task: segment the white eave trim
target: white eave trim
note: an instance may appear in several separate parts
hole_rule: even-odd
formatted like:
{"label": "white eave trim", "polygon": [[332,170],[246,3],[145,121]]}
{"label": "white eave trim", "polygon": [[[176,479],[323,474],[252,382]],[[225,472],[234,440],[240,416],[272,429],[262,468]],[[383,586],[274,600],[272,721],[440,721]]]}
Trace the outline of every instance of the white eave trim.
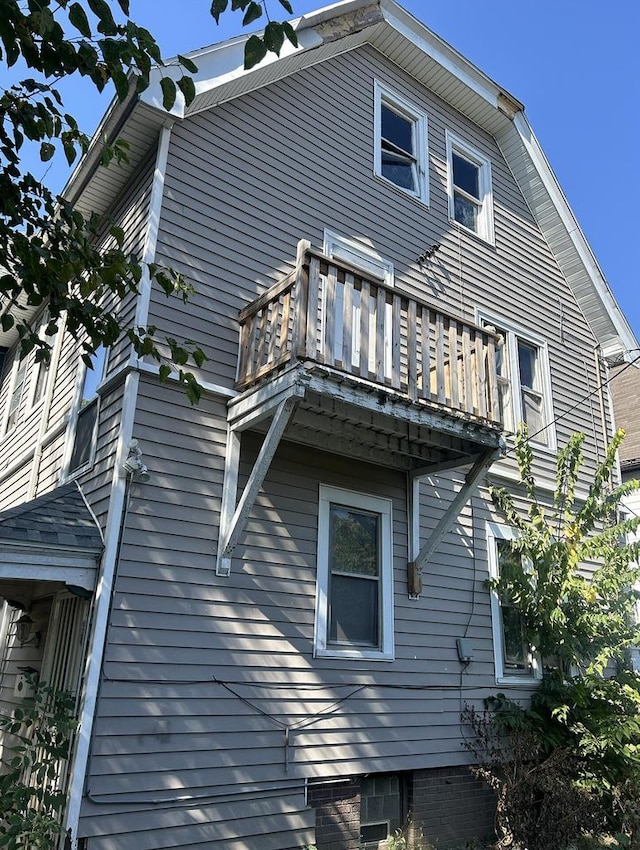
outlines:
{"label": "white eave trim", "polygon": [[446,42],[430,30],[413,16],[392,0],[379,0],[382,13],[387,23],[471,90],[498,110],[501,96],[513,105],[514,109],[523,110],[524,106]]}
{"label": "white eave trim", "polygon": [[[583,233],[536,137],[523,112],[518,112],[513,119],[514,126],[566,231],[567,236],[576,252],[610,320],[619,340],[619,353],[631,351],[638,348],[638,343],[632,330],[614,297]],[[606,345],[607,352],[612,355],[616,346],[610,340]]]}

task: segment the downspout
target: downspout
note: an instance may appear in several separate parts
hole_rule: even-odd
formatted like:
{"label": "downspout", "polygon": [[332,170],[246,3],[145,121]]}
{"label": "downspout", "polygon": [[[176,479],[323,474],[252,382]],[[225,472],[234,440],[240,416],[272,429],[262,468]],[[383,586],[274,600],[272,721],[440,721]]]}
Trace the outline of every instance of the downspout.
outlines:
{"label": "downspout", "polygon": [[[126,508],[126,478],[121,472],[133,435],[140,375],[136,370],[126,374],[120,426],[105,533],[105,548],[102,561],[102,569],[96,594],[95,609],[86,665],[78,738],[74,758],[71,767],[65,830],[70,837],[72,849],[78,846],[78,827],[88,763],[92,730],[95,714],[110,613],[110,605],[117,574],[117,558],[122,525]],[[160,131],[149,207],[148,224],[142,260],[143,273],[135,316],[135,326],[147,326],[151,293],[151,282],[148,267],[155,257],[171,129],[166,125]]]}

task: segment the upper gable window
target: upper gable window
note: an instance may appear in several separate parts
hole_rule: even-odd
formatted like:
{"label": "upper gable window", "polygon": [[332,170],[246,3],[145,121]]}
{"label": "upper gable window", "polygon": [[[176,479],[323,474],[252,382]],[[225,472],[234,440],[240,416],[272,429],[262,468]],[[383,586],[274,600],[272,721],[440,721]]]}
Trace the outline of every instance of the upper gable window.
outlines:
{"label": "upper gable window", "polygon": [[423,202],[428,203],[427,117],[406,100],[377,81],[375,85],[375,174]]}
{"label": "upper gable window", "polygon": [[320,491],[318,534],[317,586],[315,637],[315,655],[320,656],[393,660],[393,592],[392,513],[390,500],[322,485]]}
{"label": "upper gable window", "polygon": [[447,131],[446,137],[447,143],[449,210],[449,218],[465,229],[476,234],[488,242],[494,243],[491,165],[489,160],[457,137]]}

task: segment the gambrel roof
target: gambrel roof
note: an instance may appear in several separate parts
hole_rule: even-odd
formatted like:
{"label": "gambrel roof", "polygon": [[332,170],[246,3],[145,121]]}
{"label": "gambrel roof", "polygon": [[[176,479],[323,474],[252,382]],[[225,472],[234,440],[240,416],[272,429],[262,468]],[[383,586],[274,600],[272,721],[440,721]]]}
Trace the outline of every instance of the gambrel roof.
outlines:
{"label": "gambrel roof", "polygon": [[[523,105],[393,0],[345,0],[292,21],[300,45],[296,48],[286,42],[279,58],[271,54],[249,72],[243,68],[243,53],[248,34],[187,54],[199,67],[195,75],[196,97],[187,110],[180,94],[170,114],[163,109],[158,71],[150,88],[139,97],[132,93],[126,102],[113,104],[97,130],[92,148],[73,174],[64,192],[84,211],[105,209],[126,183],[129,175],[155,142],[159,128],[168,121],[178,121],[368,43],[494,137],[605,355],[618,358],[638,346],[635,336],[618,305],[527,120]],[[105,134],[112,140],[120,136],[131,144],[131,161],[127,168],[98,169],[100,140]]]}

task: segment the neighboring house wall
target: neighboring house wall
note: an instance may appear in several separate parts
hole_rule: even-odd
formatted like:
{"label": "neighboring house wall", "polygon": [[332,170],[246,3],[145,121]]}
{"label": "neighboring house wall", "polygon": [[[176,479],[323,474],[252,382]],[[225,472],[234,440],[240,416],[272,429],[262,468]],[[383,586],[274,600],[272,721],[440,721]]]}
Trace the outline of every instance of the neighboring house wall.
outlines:
{"label": "neighboring house wall", "polygon": [[[5,357],[0,389],[0,453],[5,462],[4,470],[0,467],[0,511],[46,492],[59,484],[66,447],[70,437],[68,425],[79,383],[85,371],[77,341],[66,332],[62,339],[55,338],[48,378],[49,400],[45,394],[33,405],[33,387],[39,368],[33,354],[27,355],[25,379],[14,427],[7,431],[6,425],[11,394],[14,388],[18,350],[15,346]],[[148,225],[148,212],[154,153],[152,150],[125,192],[115,203],[108,216],[125,231],[124,252],[141,256]],[[95,468],[81,479],[90,494],[95,487],[105,487],[110,479],[108,456],[113,452],[114,431],[119,427],[119,390],[113,388],[101,404],[96,462]],[[105,373],[105,379],[114,374],[128,357],[130,346],[123,343],[116,345],[110,354]],[[119,308],[124,323],[132,320],[137,299],[131,295],[126,297]],[[97,495],[96,511],[102,511],[107,493]],[[105,235],[103,244],[106,249],[113,244],[113,238]],[[93,483],[94,473],[102,483]],[[38,325],[42,319],[37,317],[33,324]]]}

